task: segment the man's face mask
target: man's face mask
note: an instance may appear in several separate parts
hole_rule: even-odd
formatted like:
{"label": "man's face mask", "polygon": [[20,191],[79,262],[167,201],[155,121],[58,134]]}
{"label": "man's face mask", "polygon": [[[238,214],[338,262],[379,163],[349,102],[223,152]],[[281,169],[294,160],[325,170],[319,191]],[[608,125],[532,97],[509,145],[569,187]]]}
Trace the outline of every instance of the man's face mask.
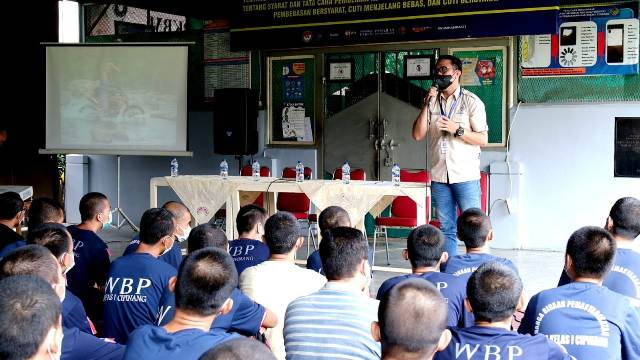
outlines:
{"label": "man's face mask", "polygon": [[448,88],[451,84],[453,80],[453,76],[451,75],[436,75],[434,81],[435,84],[439,91],[443,91]]}
{"label": "man's face mask", "polygon": [[112,213],[113,212],[109,211],[107,216],[107,220],[104,222],[101,221],[102,225],[102,230],[107,230],[111,228],[112,226]]}
{"label": "man's face mask", "polygon": [[186,227],[182,229],[183,234],[179,236],[178,237],[178,241],[181,242],[186,241],[192,229],[188,224]]}
{"label": "man's face mask", "polygon": [[[68,252],[64,254],[64,259],[65,263],[67,261],[69,262],[69,265],[66,265],[63,269],[63,275],[66,275],[75,265],[75,257],[72,251],[71,253]],[[67,260],[68,259],[69,259],[71,260]]]}
{"label": "man's face mask", "polygon": [[47,346],[47,353],[50,359],[53,360],[60,360],[62,351],[61,350],[62,346],[61,346],[64,335],[61,329],[56,328],[54,331],[53,337],[52,341],[55,343],[56,347],[58,350],[55,352],[51,350],[52,346],[51,342]]}
{"label": "man's face mask", "polygon": [[170,236],[170,240],[166,240],[171,242],[170,245],[167,246],[165,241],[165,250],[159,255],[162,256],[166,254],[171,250],[174,245],[175,241],[175,237],[174,236]]}

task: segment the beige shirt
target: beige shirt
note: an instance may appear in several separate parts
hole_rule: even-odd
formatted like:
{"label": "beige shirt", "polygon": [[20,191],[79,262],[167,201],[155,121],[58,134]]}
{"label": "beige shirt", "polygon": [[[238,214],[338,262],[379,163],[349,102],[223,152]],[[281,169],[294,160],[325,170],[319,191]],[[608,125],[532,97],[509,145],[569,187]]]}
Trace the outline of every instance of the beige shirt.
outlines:
{"label": "beige shirt", "polygon": [[285,360],[285,352],[283,330],[287,306],[295,299],[316,292],[322,288],[327,281],[325,277],[314,271],[302,268],[290,262],[268,260],[262,263],[244,270],[240,277],[240,288],[243,293],[258,303],[274,312],[278,318],[278,323],[276,327],[267,330],[265,334],[270,343],[273,352],[277,359]]}
{"label": "beige shirt", "polygon": [[440,101],[446,115],[451,112],[455,104],[455,110],[451,116],[451,120],[461,125],[466,132],[483,132],[488,131],[485,108],[483,102],[473,93],[459,87],[447,100],[442,94],[440,100],[432,99],[429,104],[429,120],[427,137],[431,166],[430,173],[432,181],[447,183],[458,183],[480,179],[480,146],[470,144],[457,137],[438,129],[437,122],[441,115]]}

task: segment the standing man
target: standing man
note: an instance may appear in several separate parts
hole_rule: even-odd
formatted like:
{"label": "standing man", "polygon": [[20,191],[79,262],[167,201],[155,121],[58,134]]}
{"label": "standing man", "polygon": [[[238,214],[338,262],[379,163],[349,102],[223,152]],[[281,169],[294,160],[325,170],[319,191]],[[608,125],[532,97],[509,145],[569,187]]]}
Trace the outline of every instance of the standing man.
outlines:
{"label": "standing man", "polygon": [[460,87],[460,78],[462,74],[462,61],[456,57],[449,55],[441,55],[436,63],[434,86],[430,90],[419,115],[414,122],[412,135],[415,140],[423,140],[426,136],[428,143],[428,155],[430,159],[431,191],[437,210],[437,217],[441,224],[441,228],[446,238],[446,250],[450,256],[456,255],[457,249],[456,228],[457,206],[463,211],[472,207],[480,207],[480,147],[488,143],[488,129],[484,104],[476,95]]}

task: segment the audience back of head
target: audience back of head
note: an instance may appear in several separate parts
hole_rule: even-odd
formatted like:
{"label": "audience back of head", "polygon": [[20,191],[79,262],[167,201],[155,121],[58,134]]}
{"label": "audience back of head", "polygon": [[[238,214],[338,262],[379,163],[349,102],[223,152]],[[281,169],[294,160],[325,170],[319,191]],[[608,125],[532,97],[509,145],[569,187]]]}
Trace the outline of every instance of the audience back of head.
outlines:
{"label": "audience back of head", "polygon": [[[328,280],[338,280],[350,278],[357,272],[363,261],[367,260],[368,256],[368,249],[366,240],[360,230],[347,227],[337,227],[323,231],[323,241],[321,242],[319,251],[323,266],[323,270]],[[364,267],[368,268],[368,265]]]}
{"label": "audience back of head", "polygon": [[27,217],[28,217],[27,223],[30,230],[35,228],[44,223],[62,223],[64,220],[64,210],[60,203],[53,199],[42,197],[33,200],[29,208]]}
{"label": "audience back of head", "polygon": [[467,294],[468,300],[472,308],[476,321],[494,323],[507,320],[511,321],[512,316],[517,310],[522,293],[523,286],[519,276],[511,269],[507,266],[495,261],[491,261],[483,264],[472,274],[467,283]]}
{"label": "audience back of head", "polygon": [[599,227],[587,226],[576,230],[569,238],[566,249],[566,255],[571,258],[571,264],[567,272],[572,279],[579,277],[598,279],[602,279],[612,267],[616,249],[616,243],[609,232]]}
{"label": "audience back of head", "polygon": [[173,215],[168,210],[161,208],[153,208],[145,211],[140,221],[140,242],[147,245],[155,245],[161,241],[164,238],[171,235],[172,236],[175,230],[175,225]]}
{"label": "audience back of head", "polygon": [[60,273],[60,269],[57,261],[48,249],[40,245],[28,245],[15,250],[3,258],[0,262],[0,279],[16,275],[34,275],[38,276],[51,284],[55,284],[59,283]]}
{"label": "audience back of head", "polygon": [[445,239],[441,231],[436,227],[427,224],[419,226],[412,230],[409,235],[407,241],[407,251],[409,259],[413,268],[426,267],[435,267],[441,259],[442,255],[445,250]]}
{"label": "audience back of head", "polygon": [[34,358],[38,353],[42,355],[59,352],[59,342],[54,346],[56,331],[58,339],[61,335],[61,302],[49,283],[34,275],[18,275],[4,278],[0,281],[0,328],[0,358],[6,360],[22,360]]}
{"label": "audience back of head", "polygon": [[28,244],[32,244],[41,245],[47,248],[52,253],[54,257],[59,258],[69,251],[73,246],[73,241],[70,234],[63,225],[55,223],[44,223],[35,228],[31,229],[28,234],[27,241]]}
{"label": "audience back of head", "polygon": [[351,223],[350,218],[346,210],[338,206],[329,206],[323,210],[320,214],[318,218],[318,225],[321,232],[332,228],[339,227],[350,227]]}
{"label": "audience back of head", "polygon": [[232,259],[226,250],[211,247],[198,250],[188,255],[181,265],[179,271],[175,291],[176,307],[184,311],[188,311],[201,316],[209,316],[217,313],[237,286],[238,280],[236,269]]}
{"label": "audience back of head", "polygon": [[249,204],[241,207],[237,215],[236,220],[236,227],[239,234],[248,233],[254,229],[256,225],[261,224],[263,227],[268,216],[266,210],[263,208],[253,204]]}
{"label": "audience back of head", "polygon": [[79,204],[79,210],[81,217],[81,222],[89,221],[95,218],[95,216],[103,212],[107,209],[108,205],[108,198],[104,194],[96,192],[89,192],[82,197]]}
{"label": "audience back of head", "polygon": [[272,352],[263,344],[255,340],[243,337],[225,342],[211,349],[201,356],[199,360],[274,360],[276,359]]}
{"label": "audience back of head", "polygon": [[447,306],[442,296],[435,286],[423,279],[410,279],[401,282],[385,294],[380,302],[378,310],[379,336],[382,347],[382,358],[409,359],[430,359],[437,350],[444,348],[450,340],[450,335],[447,329]]}
{"label": "audience back of head", "polygon": [[633,240],[640,235],[640,200],[633,197],[625,197],[616,201],[610,211],[609,217],[611,218],[611,223],[610,230],[613,235],[621,237],[625,239]]}
{"label": "audience back of head", "polygon": [[460,240],[464,242],[466,248],[479,248],[485,245],[487,239],[492,230],[490,219],[483,211],[477,208],[471,208],[464,211],[457,219],[457,235]]}
{"label": "audience back of head", "polygon": [[228,240],[224,232],[213,225],[208,223],[207,223],[196,226],[196,227],[192,229],[187,240],[188,253],[190,253],[202,249],[210,247],[226,250],[228,246]]}
{"label": "audience back of head", "polygon": [[5,221],[14,219],[18,214],[24,210],[24,203],[22,199],[18,193],[14,192],[5,192],[0,194],[0,221]]}
{"label": "audience back of head", "polygon": [[271,254],[289,254],[295,247],[297,242],[300,237],[297,220],[291,213],[285,212],[278,212],[267,219],[265,223],[265,239]]}

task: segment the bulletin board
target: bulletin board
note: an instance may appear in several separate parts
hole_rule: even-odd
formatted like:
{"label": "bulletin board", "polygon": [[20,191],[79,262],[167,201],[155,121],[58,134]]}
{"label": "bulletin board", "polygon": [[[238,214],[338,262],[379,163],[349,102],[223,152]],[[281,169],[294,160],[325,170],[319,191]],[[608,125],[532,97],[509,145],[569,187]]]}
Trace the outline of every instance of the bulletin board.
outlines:
{"label": "bulletin board", "polygon": [[449,48],[449,53],[461,59],[463,66],[463,74],[461,78],[461,87],[477,95],[484,103],[486,112],[488,128],[488,147],[506,147],[507,109],[507,73],[508,67],[506,63],[507,57],[505,46],[491,46],[487,47]]}
{"label": "bulletin board", "polygon": [[268,88],[267,93],[268,134],[267,144],[272,145],[315,145],[315,61],[313,55],[300,56],[274,57],[268,58]]}

